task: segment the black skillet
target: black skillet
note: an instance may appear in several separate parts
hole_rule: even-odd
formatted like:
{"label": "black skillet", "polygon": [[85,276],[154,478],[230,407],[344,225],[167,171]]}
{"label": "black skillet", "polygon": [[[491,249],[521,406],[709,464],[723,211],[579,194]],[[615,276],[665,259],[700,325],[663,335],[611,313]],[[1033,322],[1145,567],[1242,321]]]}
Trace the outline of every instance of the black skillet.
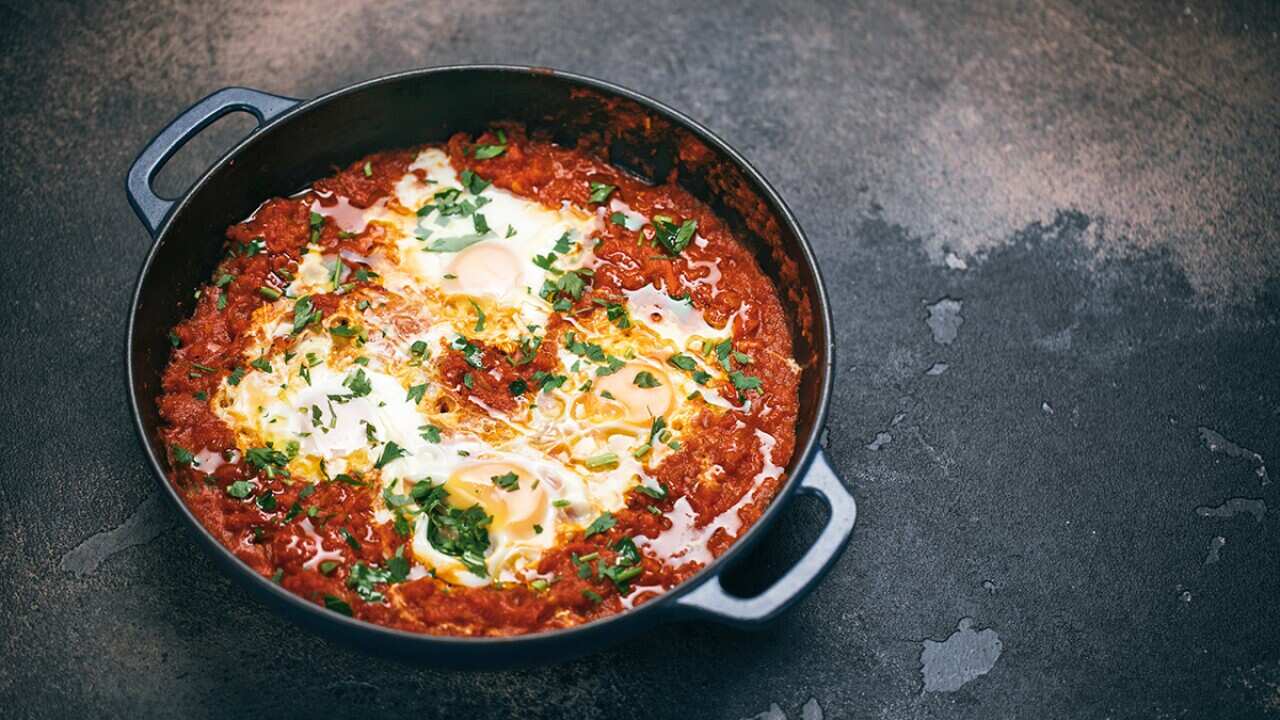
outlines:
{"label": "black skillet", "polygon": [[[792,213],[765,180],[737,152],[689,118],[647,97],[599,80],[540,68],[477,65],[421,69],[362,82],[306,102],[234,86],[214,93],[182,113],[152,140],[128,171],[127,192],[132,207],[155,240],[143,266],[134,295],[127,335],[128,389],[139,434],[160,483],[188,525],[224,570],[264,601],[303,626],[357,646],[441,666],[495,668],[565,659],[620,641],[659,622],[704,618],[741,627],[758,626],[772,619],[814,587],[845,546],[855,522],[856,505],[817,445],[828,407],[835,358],[829,305],[813,253]],[[759,521],[724,554],[679,587],[635,609],[569,629],[503,638],[456,638],[407,633],[352,619],[297,597],[249,569],[202,527],[168,480],[156,402],[169,350],[167,331],[193,311],[193,291],[206,281],[223,253],[224,228],[248,216],[265,198],[287,195],[372,151],[443,141],[456,131],[478,132],[494,120],[515,120],[571,146],[580,136],[603,138],[609,161],[641,177],[661,181],[675,167],[681,185],[712,208],[752,248],[764,272],[775,281],[791,314],[795,357],[802,367],[797,450],[786,469],[786,483]],[[756,597],[740,598],[725,592],[719,576],[767,532],[797,493],[815,495],[828,505],[830,515],[817,540],[779,580]],[[163,164],[190,139],[220,117],[237,110],[253,114],[258,128],[212,166],[180,200],[158,197],[150,185]]]}

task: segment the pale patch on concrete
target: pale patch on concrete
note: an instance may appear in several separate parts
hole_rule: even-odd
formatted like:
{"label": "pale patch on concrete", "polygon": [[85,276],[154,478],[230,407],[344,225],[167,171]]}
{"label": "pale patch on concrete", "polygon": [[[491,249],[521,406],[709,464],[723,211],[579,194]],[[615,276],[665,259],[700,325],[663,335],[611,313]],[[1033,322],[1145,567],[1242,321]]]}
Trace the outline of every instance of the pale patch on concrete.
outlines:
{"label": "pale patch on concrete", "polygon": [[956,340],[960,327],[964,322],[964,318],[961,314],[963,306],[962,301],[945,297],[926,307],[929,314],[925,321],[930,329],[935,343],[947,345],[951,344]]}
{"label": "pale patch on concrete", "polygon": [[956,631],[943,641],[924,640],[921,655],[921,671],[925,692],[953,692],[969,682],[991,671],[1003,650],[1003,645],[996,631],[989,628],[974,631],[972,618],[965,617],[960,620]]}
{"label": "pale patch on concrete", "polygon": [[1252,514],[1256,522],[1261,522],[1265,515],[1267,507],[1265,501],[1261,499],[1245,498],[1231,498],[1216,506],[1200,506],[1195,509],[1196,514],[1203,517],[1229,518],[1241,513]]}
{"label": "pale patch on concrete", "polygon": [[1221,550],[1227,543],[1227,539],[1222,536],[1215,536],[1210,540],[1206,557],[1204,561],[1204,565],[1214,564],[1220,561],[1220,556]]}
{"label": "pale patch on concrete", "polygon": [[176,518],[169,509],[161,493],[156,493],[139,505],[123,524],[115,528],[92,535],[62,557],[60,565],[62,570],[82,577],[92,575],[107,558],[123,550],[150,542],[174,526]]}
{"label": "pale patch on concrete", "polygon": [[[824,711],[816,699],[811,697],[800,709],[799,720],[824,720],[825,716]],[[742,720],[788,720],[788,714],[783,711],[777,703],[771,703],[769,710]]]}
{"label": "pale patch on concrete", "polygon": [[1241,446],[1208,427],[1201,426],[1198,429],[1201,440],[1211,452],[1224,454],[1230,457],[1244,458],[1252,462],[1255,466],[1255,473],[1264,486],[1270,482],[1264,459],[1259,453]]}

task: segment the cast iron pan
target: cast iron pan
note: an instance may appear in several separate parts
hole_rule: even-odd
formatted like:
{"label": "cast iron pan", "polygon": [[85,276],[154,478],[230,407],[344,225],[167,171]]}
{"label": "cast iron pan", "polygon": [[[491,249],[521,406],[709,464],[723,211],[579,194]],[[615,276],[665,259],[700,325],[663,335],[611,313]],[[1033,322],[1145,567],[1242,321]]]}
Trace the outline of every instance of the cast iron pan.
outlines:
{"label": "cast iron pan", "polygon": [[[138,430],[159,482],[189,526],[223,568],[265,602],[309,629],[372,651],[409,657],[432,665],[488,669],[566,659],[624,639],[659,622],[703,618],[743,627],[759,626],[781,613],[816,584],[845,546],[855,522],[855,501],[832,471],[817,443],[827,413],[834,358],[831,318],[823,284],[810,247],[791,212],[764,179],[739,154],[694,121],[644,96],[599,80],[540,68],[501,66],[456,66],[417,70],[366,81],[306,102],[234,86],[214,93],[182,113],[153,139],[130,168],[126,185],[130,203],[155,241],[143,266],[133,298],[127,340],[128,389]],[[505,638],[454,638],[408,633],[354,620],[297,597],[249,569],[202,527],[168,480],[156,402],[169,349],[167,330],[193,312],[193,291],[207,280],[222,254],[225,228],[249,215],[265,198],[288,195],[373,151],[446,140],[455,131],[479,132],[494,120],[517,120],[559,142],[593,141],[612,163],[644,178],[661,182],[674,170],[681,185],[710,206],[754,252],[763,270],[775,281],[791,314],[796,359],[802,367],[797,449],[787,468],[787,482],[759,521],[722,556],[674,590],[635,609],[569,629]],[[818,539],[780,579],[756,597],[740,598],[725,592],[719,575],[767,531],[797,492],[817,496],[831,511]],[[259,127],[207,171],[180,200],[157,197],[150,184],[164,163],[192,137],[221,117],[236,110],[253,114]]]}

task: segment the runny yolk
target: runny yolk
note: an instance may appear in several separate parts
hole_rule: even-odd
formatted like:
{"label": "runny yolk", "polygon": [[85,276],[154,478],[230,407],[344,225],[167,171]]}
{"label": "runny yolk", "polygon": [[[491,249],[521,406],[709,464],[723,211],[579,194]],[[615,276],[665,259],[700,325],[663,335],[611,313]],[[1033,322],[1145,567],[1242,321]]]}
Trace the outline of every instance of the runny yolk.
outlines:
{"label": "runny yolk", "polygon": [[[529,539],[537,533],[533,527],[545,518],[548,501],[544,487],[524,468],[505,462],[479,462],[459,468],[445,483],[453,505],[465,507],[478,503],[492,517],[491,530],[503,532],[516,539]],[[509,473],[517,475],[515,489],[507,490],[500,482],[510,486]]]}
{"label": "runny yolk", "polygon": [[518,260],[510,250],[494,242],[480,242],[462,251],[449,265],[447,272],[454,277],[446,278],[444,284],[445,291],[476,295],[501,296],[521,283],[522,275]]}
{"label": "runny yolk", "polygon": [[[598,379],[593,394],[599,395],[601,400],[606,402],[610,399],[604,393],[612,397],[612,401],[622,407],[624,420],[631,423],[642,424],[650,422],[652,418],[669,413],[674,405],[673,385],[667,374],[662,368],[642,362],[630,362],[616,372]],[[641,384],[637,384],[637,377],[642,377]],[[647,372],[647,376],[640,375]]]}

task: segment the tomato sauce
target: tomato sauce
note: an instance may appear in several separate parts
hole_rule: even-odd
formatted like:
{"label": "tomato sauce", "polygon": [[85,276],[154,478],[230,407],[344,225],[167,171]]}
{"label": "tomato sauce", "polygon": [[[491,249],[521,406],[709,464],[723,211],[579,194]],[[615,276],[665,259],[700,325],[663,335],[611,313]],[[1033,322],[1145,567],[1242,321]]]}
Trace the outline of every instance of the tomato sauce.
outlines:
{"label": "tomato sauce", "polygon": [[[368,254],[381,229],[352,227],[342,213],[387,201],[417,155],[417,149],[377,153],[344,168],[297,197],[268,199],[250,218],[227,229],[227,256],[200,292],[194,315],[172,330],[173,350],[158,403],[171,456],[171,480],[205,527],[251,568],[304,598],[370,622],[417,632],[460,635],[512,635],[575,625],[634,607],[677,585],[731,545],[761,516],[785,480],[782,471],[795,449],[799,373],[792,358],[791,329],[775,288],[746,249],[708,208],[673,182],[650,186],[618,170],[583,148],[565,148],[528,138],[520,126],[502,125],[478,137],[455,135],[445,147],[457,172],[469,169],[507,191],[556,207],[566,201],[592,210],[590,183],[607,183],[638,214],[696,220],[698,240],[673,257],[654,247],[651,225],[638,232],[609,222],[596,239],[594,272],[586,291],[570,312],[589,306],[596,297],[613,301],[650,284],[674,297],[686,295],[713,327],[733,326],[733,348],[751,357],[750,370],[761,386],[741,393],[726,380],[717,381],[723,397],[740,399],[731,411],[699,413],[681,434],[683,444],[652,471],[669,492],[660,499],[632,491],[612,528],[585,538],[578,534],[543,554],[537,570],[557,580],[542,588],[510,583],[472,589],[424,576],[384,587],[385,602],[368,602],[349,588],[350,569],[356,561],[379,565],[399,552],[410,558],[408,542],[388,524],[375,524],[371,510],[381,502],[375,483],[334,480],[311,485],[268,474],[246,461],[231,430],[209,406],[216,389],[240,370],[253,311],[280,296],[312,241],[326,250]],[[434,356],[448,391],[460,403],[473,398],[502,413],[516,408],[509,384],[555,370],[562,322],[553,314],[544,343],[528,364],[505,363],[499,350],[479,346],[487,371],[476,372],[455,349]],[[630,537],[639,545],[641,570],[626,597],[597,573],[624,552],[618,541]],[[252,478],[263,490],[250,500],[229,493],[235,483]],[[507,150],[495,158],[476,159],[475,146],[499,142],[500,130]],[[172,448],[199,450],[201,460],[194,466]],[[315,305],[328,313],[337,298],[316,294]],[[316,212],[336,221],[313,225]]]}

